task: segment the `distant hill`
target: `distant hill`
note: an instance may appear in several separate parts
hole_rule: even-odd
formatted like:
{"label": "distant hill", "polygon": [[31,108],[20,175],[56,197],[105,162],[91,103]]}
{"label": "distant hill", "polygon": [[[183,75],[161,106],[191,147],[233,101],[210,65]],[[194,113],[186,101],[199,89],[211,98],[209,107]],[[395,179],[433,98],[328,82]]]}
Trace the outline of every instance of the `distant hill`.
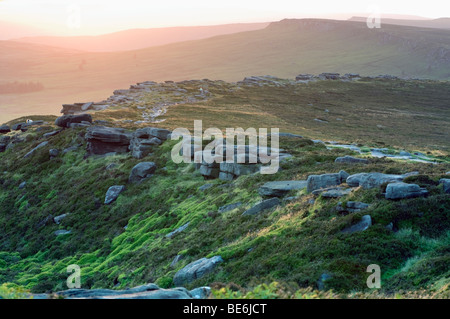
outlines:
{"label": "distant hill", "polygon": [[[382,18],[381,23],[384,24],[398,25],[407,26],[426,28],[450,29],[450,18],[443,18],[427,20],[402,19],[401,19]],[[349,21],[364,22],[368,19],[365,17],[353,17],[348,20]]]}
{"label": "distant hill", "polygon": [[11,39],[24,37],[45,36],[49,33],[37,28],[21,24],[14,23],[5,21],[0,21],[0,40],[9,40]]}
{"label": "distant hill", "polygon": [[30,114],[59,113],[62,103],[99,100],[110,94],[112,90],[122,87],[126,88],[132,83],[151,80],[155,81],[197,79],[205,78],[238,81],[249,75],[263,75],[268,74],[292,79],[300,73],[318,74],[324,72],[357,73],[364,75],[390,74],[406,78],[414,77],[446,80],[450,80],[450,34],[449,30],[383,24],[382,29],[369,29],[364,22],[309,19],[297,20],[293,19],[273,23],[263,29],[218,36],[200,40],[181,42],[138,50],[121,52],[91,53],[12,41],[0,42],[0,83],[13,81],[28,82],[40,82],[45,87],[44,91],[17,96],[4,94],[0,98],[0,121]]}
{"label": "distant hill", "polygon": [[21,42],[39,44],[65,48],[81,50],[92,52],[102,52],[125,51],[135,50],[144,48],[164,45],[177,42],[202,39],[215,36],[262,29],[269,25],[269,23],[246,23],[242,24],[233,24],[210,26],[188,27],[155,28],[147,29],[136,29],[128,30],[97,36],[83,36],[61,37],[52,36],[40,37],[27,37],[15,40]]}

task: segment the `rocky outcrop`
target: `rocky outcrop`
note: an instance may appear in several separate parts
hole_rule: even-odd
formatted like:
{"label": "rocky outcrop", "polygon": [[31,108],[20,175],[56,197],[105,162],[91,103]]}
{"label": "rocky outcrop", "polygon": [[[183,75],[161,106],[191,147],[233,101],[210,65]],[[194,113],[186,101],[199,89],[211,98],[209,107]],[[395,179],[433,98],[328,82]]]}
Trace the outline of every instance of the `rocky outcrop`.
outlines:
{"label": "rocky outcrop", "polygon": [[129,149],[131,152],[133,157],[140,159],[146,156],[152,152],[155,147],[161,145],[164,141],[168,139],[171,132],[169,130],[151,127],[139,129],[133,133],[130,143]]}
{"label": "rocky outcrop", "polygon": [[269,182],[265,184],[259,188],[259,193],[261,196],[272,197],[282,197],[289,193],[290,191],[295,190],[299,190],[303,189],[307,187],[307,181],[275,181],[273,182]]}
{"label": "rocky outcrop", "polygon": [[132,183],[137,183],[142,181],[150,177],[155,173],[156,169],[156,164],[152,162],[142,162],[133,167],[129,177],[129,182]]}
{"label": "rocky outcrop", "polygon": [[193,262],[189,264],[177,272],[174,277],[173,281],[176,286],[181,286],[189,283],[204,276],[209,273],[210,273],[216,268],[218,264],[223,262],[223,258],[219,256],[215,256],[211,258],[203,258]]}
{"label": "rocky outcrop", "polygon": [[113,186],[109,188],[106,194],[104,204],[107,205],[111,204],[112,203],[117,199],[120,194],[121,193],[125,190],[125,186],[121,186]]}
{"label": "rocky outcrop", "polygon": [[56,125],[63,128],[70,128],[72,123],[73,124],[81,124],[82,122],[91,123],[92,123],[92,116],[89,114],[82,114],[78,115],[65,115],[60,117],[56,119],[55,124]]}
{"label": "rocky outcrop", "polygon": [[409,184],[401,182],[394,182],[396,183],[391,183],[387,185],[385,197],[388,199],[394,200],[399,199],[403,199],[419,197],[427,196],[429,192],[425,189],[421,188],[415,184]]}
{"label": "rocky outcrop", "polygon": [[281,202],[279,198],[275,197],[274,198],[268,199],[260,202],[255,205],[251,208],[245,211],[242,215],[245,216],[249,216],[258,214],[267,209],[269,209],[277,206],[281,204]]}
{"label": "rocky outcrop", "polygon": [[129,147],[132,134],[120,128],[115,128],[100,126],[95,126],[88,128],[85,138],[87,141],[87,148],[88,154],[93,155],[102,155],[110,153],[125,153],[129,151]]}

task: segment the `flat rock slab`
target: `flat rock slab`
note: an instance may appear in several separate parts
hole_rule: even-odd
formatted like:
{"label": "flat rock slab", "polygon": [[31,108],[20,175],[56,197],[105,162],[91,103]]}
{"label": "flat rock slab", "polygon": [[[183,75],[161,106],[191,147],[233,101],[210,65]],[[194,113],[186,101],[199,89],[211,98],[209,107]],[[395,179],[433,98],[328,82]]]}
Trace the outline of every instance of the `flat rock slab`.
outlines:
{"label": "flat rock slab", "polygon": [[288,193],[293,190],[299,190],[303,189],[307,187],[307,181],[276,181],[272,182],[265,183],[265,184],[259,188],[259,193],[261,196],[274,197],[283,197]]}

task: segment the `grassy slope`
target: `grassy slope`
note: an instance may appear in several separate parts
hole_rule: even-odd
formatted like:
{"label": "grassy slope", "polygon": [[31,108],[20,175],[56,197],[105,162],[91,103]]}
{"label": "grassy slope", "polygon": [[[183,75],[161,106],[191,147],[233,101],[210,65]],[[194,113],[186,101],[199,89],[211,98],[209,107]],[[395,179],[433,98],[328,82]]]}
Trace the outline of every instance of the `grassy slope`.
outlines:
{"label": "grassy slope", "polygon": [[[159,81],[209,78],[236,81],[248,75],[270,74],[293,79],[298,73],[351,72],[369,75],[388,74],[448,79],[450,72],[445,57],[450,35],[447,30],[427,29],[387,25],[381,29],[370,30],[363,23],[325,20],[286,20],[272,25],[263,30],[245,32],[133,51],[113,53],[46,53],[44,47],[34,46],[28,48],[27,44],[3,42],[0,47],[15,46],[21,59],[0,57],[1,81],[23,80],[43,82],[46,91],[23,95],[0,95],[1,121],[6,121],[20,115],[46,113],[58,114],[61,103],[102,99],[113,90],[140,81],[152,80]],[[86,62],[80,71],[79,66],[82,60]],[[439,56],[440,52],[444,52],[444,56]]]}
{"label": "grassy slope", "polygon": [[[383,270],[383,288],[385,292],[424,289],[444,292],[448,286],[449,220],[450,202],[436,181],[450,170],[450,164],[436,165],[398,162],[374,158],[367,166],[349,166],[334,164],[335,157],[353,153],[347,150],[328,150],[322,145],[315,145],[307,139],[282,139],[282,146],[295,156],[292,160],[284,164],[278,174],[270,176],[253,175],[241,177],[229,185],[219,181],[206,182],[190,165],[175,165],[170,159],[171,142],[166,143],[145,160],[157,162],[158,168],[155,176],[140,185],[127,185],[127,189],[112,206],[101,205],[108,186],[126,184],[130,170],[138,161],[125,155],[84,159],[84,130],[67,130],[49,139],[50,144],[37,152],[32,158],[23,159],[23,155],[43,140],[40,135],[54,128],[47,127],[38,132],[32,131],[23,134],[27,142],[0,155],[0,208],[0,282],[14,282],[38,292],[65,289],[66,266],[75,263],[82,267],[82,287],[129,287],[153,281],[164,287],[171,286],[174,273],[190,262],[205,256],[221,255],[225,261],[216,272],[191,284],[195,286],[217,282],[234,283],[246,287],[252,287],[263,282],[281,281],[297,287],[314,287],[322,272],[333,272],[333,279],[327,282],[327,287],[341,292],[364,291],[367,265],[377,262]],[[314,204],[307,203],[311,196],[306,195],[277,209],[252,217],[242,217],[241,213],[260,199],[256,189],[267,180],[304,179],[311,174],[337,172],[342,169],[350,173],[376,171],[390,173],[420,172],[421,176],[410,179],[431,191],[429,197],[395,202],[384,200],[380,189],[366,190],[359,189],[340,201],[357,200],[373,204],[367,211],[346,215],[338,215],[334,209],[338,201],[319,198]],[[219,99],[198,115],[208,121],[208,114],[218,107],[239,110],[245,95],[248,105],[260,105],[261,91],[253,92],[251,88],[246,94],[230,97],[228,104]],[[375,225],[363,233],[348,235],[339,233],[343,228],[359,220],[363,214],[371,214]],[[63,148],[81,143],[80,149],[53,160],[48,159],[48,148]],[[71,213],[60,226],[50,223],[44,226],[38,224],[50,215],[56,216],[64,213]],[[239,201],[245,204],[241,208],[221,215],[216,213],[220,206]],[[189,229],[169,240],[164,235],[190,221]],[[250,118],[238,113],[231,119],[232,110],[222,118],[243,123]],[[58,229],[71,229],[73,234],[56,238],[52,233]],[[174,269],[169,266],[176,254],[183,254],[184,258]],[[113,118],[114,112],[94,114],[95,119]],[[385,226],[391,222],[401,230],[396,233],[386,231]],[[286,94],[279,94],[280,102],[271,101],[272,109],[279,108]],[[214,187],[206,191],[199,191],[198,186],[213,182]],[[104,168],[111,163],[118,163],[117,168],[109,172]],[[399,122],[398,132],[407,128],[408,122]],[[18,185],[26,179],[27,183],[25,190],[19,190]],[[190,123],[191,118],[184,118],[184,124]],[[275,87],[265,92],[277,93]],[[193,106],[183,106],[187,112]]]}

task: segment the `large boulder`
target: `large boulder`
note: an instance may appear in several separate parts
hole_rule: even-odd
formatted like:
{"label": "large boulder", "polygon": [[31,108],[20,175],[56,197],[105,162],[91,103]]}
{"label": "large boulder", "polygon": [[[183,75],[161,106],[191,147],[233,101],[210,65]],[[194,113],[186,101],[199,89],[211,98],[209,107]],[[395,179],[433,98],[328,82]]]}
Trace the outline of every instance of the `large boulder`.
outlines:
{"label": "large boulder", "polygon": [[161,145],[163,141],[167,140],[171,132],[165,129],[151,127],[147,127],[136,130],[133,134],[131,139],[129,148],[132,153],[133,157],[140,159],[146,156],[151,153],[156,146]]}
{"label": "large boulder", "polygon": [[369,162],[367,159],[357,158],[350,156],[343,156],[345,157],[340,157],[336,158],[335,162],[337,163],[354,164],[368,164]]}
{"label": "large boulder", "polygon": [[385,183],[397,182],[401,182],[406,177],[403,175],[388,174],[378,173],[358,173],[360,174],[355,174],[348,177],[346,181],[349,186],[354,187],[362,186],[365,189],[369,189],[373,188],[378,187]]}
{"label": "large boulder", "polygon": [[87,149],[89,154],[94,155],[102,155],[110,153],[125,153],[129,151],[130,140],[132,135],[123,129],[119,128],[115,128],[100,126],[93,126],[88,128],[85,138],[87,141]]}
{"label": "large boulder", "polygon": [[71,127],[71,123],[76,123],[81,124],[79,123],[85,122],[92,123],[92,116],[89,114],[80,114],[78,115],[65,115],[60,117],[56,119],[55,124],[56,125],[60,127],[67,128]]}
{"label": "large boulder", "polygon": [[107,205],[108,205],[115,201],[121,193],[125,190],[125,186],[121,186],[113,186],[109,188],[106,194],[104,204]]}
{"label": "large boulder", "polygon": [[269,199],[260,202],[251,208],[245,211],[242,215],[245,216],[255,215],[267,209],[273,208],[274,207],[280,205],[281,201],[276,197]]}
{"label": "large boulder", "polygon": [[323,188],[327,188],[340,185],[342,182],[343,175],[339,173],[335,173],[333,174],[312,175],[308,176],[307,183],[307,192],[310,193],[316,190]]}
{"label": "large boulder", "polygon": [[135,183],[140,182],[150,177],[155,173],[156,169],[156,164],[152,162],[142,162],[133,167],[129,177],[129,182],[131,183]]}
{"label": "large boulder", "polygon": [[182,286],[202,277],[207,274],[212,272],[216,268],[219,263],[223,262],[223,258],[219,256],[215,256],[211,258],[203,258],[193,262],[189,264],[177,272],[174,277],[173,281],[176,286]]}
{"label": "large boulder", "polygon": [[394,182],[396,183],[391,183],[387,185],[385,197],[392,200],[412,198],[426,196],[429,192],[415,184],[409,184],[401,182]]}
{"label": "large boulder", "polygon": [[307,181],[275,181],[273,182],[269,182],[265,184],[259,188],[259,193],[261,196],[274,197],[282,197],[289,193],[290,191],[295,190],[300,190],[306,188],[307,184]]}

